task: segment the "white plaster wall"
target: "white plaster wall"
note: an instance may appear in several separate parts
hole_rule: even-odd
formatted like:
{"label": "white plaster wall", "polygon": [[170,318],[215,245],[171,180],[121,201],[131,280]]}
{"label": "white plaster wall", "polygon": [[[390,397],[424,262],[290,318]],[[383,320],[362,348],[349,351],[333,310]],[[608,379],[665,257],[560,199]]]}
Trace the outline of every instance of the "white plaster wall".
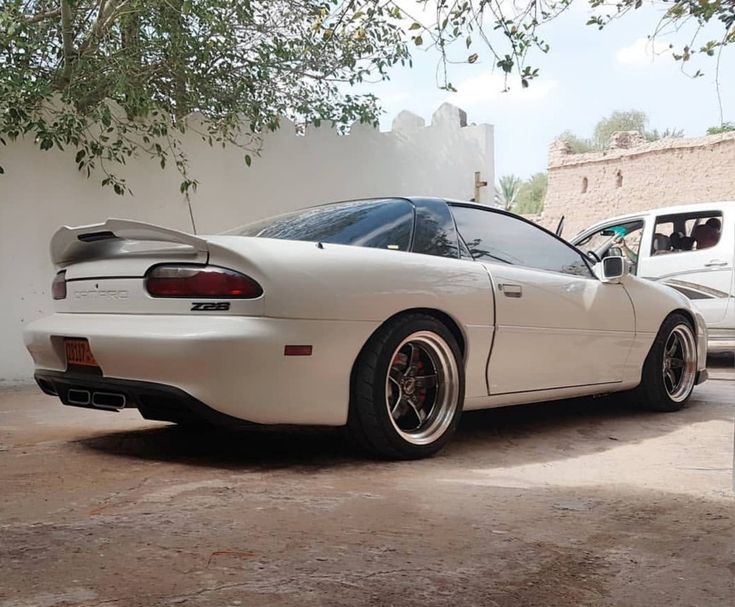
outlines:
{"label": "white plaster wall", "polygon": [[[330,128],[308,129],[304,136],[297,136],[291,124],[265,138],[262,155],[253,159],[252,167],[245,166],[241,149],[209,147],[194,134],[184,139],[192,174],[201,183],[191,199],[198,233],[217,232],[266,216],[328,201],[366,196],[422,194],[467,199],[474,195],[474,173],[479,170],[482,180],[494,184],[493,128],[489,125],[462,126],[467,121],[464,112],[446,103],[435,112],[430,126],[424,126],[420,117],[404,112],[397,117],[391,131],[383,133],[368,127],[356,125],[348,136],[340,136]],[[130,218],[192,231],[187,206],[179,191],[180,176],[170,167],[163,171],[153,162],[134,159],[121,173],[135,193],[122,198],[99,186],[101,175],[89,179],[75,170],[74,151],[41,151],[29,141],[19,141],[0,148],[0,163],[6,170],[0,181],[0,384],[29,381],[33,366],[23,346],[21,331],[25,324],[50,312],[52,307],[49,290],[54,271],[48,257],[48,241],[58,226],[94,223],[110,217]],[[480,202],[491,202],[492,187],[482,188]]]}

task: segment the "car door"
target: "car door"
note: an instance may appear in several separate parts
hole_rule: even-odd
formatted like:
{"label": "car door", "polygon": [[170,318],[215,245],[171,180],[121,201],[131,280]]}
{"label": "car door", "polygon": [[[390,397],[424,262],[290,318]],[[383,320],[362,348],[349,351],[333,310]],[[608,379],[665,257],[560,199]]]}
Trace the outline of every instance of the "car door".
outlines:
{"label": "car door", "polygon": [[[727,308],[733,295],[733,259],[735,255],[735,222],[727,209],[698,205],[696,210],[671,214],[661,214],[655,217],[654,235],[662,235],[671,241],[673,233],[683,235],[684,247],[673,246],[667,251],[656,250],[652,247],[642,248],[639,266],[639,276],[660,281],[682,292],[701,312],[708,326],[716,327],[726,321]],[[720,226],[711,242],[697,242],[697,235],[707,228],[707,221]]]}
{"label": "car door", "polygon": [[580,253],[567,243],[531,223],[506,213],[469,206],[453,205],[453,211],[458,229],[474,259],[485,266],[493,281],[496,314],[494,338],[487,371],[490,395],[577,386],[602,385],[621,381],[624,367],[634,335],[635,320],[631,301],[622,284],[603,283],[596,278]]}

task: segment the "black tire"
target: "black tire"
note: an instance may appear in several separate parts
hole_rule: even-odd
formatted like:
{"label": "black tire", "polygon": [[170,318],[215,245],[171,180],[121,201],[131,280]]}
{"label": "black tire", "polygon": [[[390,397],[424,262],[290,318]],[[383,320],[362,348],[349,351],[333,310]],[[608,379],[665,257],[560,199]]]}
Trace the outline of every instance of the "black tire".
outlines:
{"label": "black tire", "polygon": [[[454,434],[460,419],[464,397],[464,369],[462,357],[457,341],[449,329],[435,318],[421,313],[411,313],[391,320],[378,330],[364,346],[354,366],[351,381],[351,394],[347,429],[351,436],[363,449],[376,456],[388,459],[415,459],[428,457],[438,452]],[[426,353],[420,349],[426,344],[413,340],[403,346],[408,337],[433,341],[446,357],[428,361],[436,368],[436,386],[427,390],[433,395],[426,420],[427,432],[436,424],[436,431],[425,438],[398,427],[402,420],[413,414],[407,405],[400,405],[408,411],[397,420],[389,411],[391,404],[388,394],[394,390],[401,392],[400,398],[426,399],[427,389],[415,393],[416,385],[408,392],[408,383],[398,388],[398,382],[388,378],[389,369],[393,369],[392,378],[397,371],[395,357],[404,356],[407,360],[402,382],[410,381],[408,368],[420,368],[397,349],[409,348],[413,360],[415,343],[420,351],[416,358],[431,356],[429,343]],[[419,429],[423,422],[418,412],[424,413],[423,402],[415,409]],[[447,369],[439,372],[443,359]],[[389,388],[390,380],[396,385]],[[445,407],[437,402],[448,403]]]}
{"label": "black tire", "polygon": [[[637,407],[649,410],[663,412],[670,412],[682,409],[693,391],[697,369],[696,333],[690,320],[684,315],[680,313],[673,313],[665,319],[655,339],[644,363],[640,385],[628,394],[628,400]],[[672,335],[678,331],[690,334],[693,340],[691,346],[693,350],[688,353],[688,357],[693,356],[693,369],[690,357],[687,365],[682,370],[682,374],[686,373],[686,381],[679,386],[680,395],[675,392],[672,398],[672,389],[667,386],[665,375],[665,360],[667,344],[672,339]]]}

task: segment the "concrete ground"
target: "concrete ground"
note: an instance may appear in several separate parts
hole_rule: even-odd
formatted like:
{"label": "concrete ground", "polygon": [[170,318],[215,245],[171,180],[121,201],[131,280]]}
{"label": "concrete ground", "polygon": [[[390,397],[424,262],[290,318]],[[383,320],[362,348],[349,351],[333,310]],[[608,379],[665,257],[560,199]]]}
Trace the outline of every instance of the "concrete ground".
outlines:
{"label": "concrete ground", "polygon": [[735,507],[732,488],[735,375],[728,360],[713,372],[716,378],[697,388],[687,409],[673,414],[656,414],[627,409],[610,398],[577,400],[466,414],[459,433],[447,449],[431,460],[399,463],[365,461],[354,454],[337,430],[255,430],[234,434],[184,432],[174,426],[142,421],[134,410],[116,414],[68,408],[30,388],[0,390],[0,603],[1,607],[104,606],[115,607],[269,605],[479,605],[733,606],[735,602]]}

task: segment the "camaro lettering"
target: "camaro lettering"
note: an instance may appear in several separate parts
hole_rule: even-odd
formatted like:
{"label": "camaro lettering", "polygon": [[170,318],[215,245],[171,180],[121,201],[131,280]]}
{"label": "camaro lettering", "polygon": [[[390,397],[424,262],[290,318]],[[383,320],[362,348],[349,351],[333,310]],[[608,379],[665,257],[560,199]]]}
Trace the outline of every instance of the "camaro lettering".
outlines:
{"label": "camaro lettering", "polygon": [[128,290],[77,290],[73,292],[75,299],[103,298],[108,299],[128,299]]}
{"label": "camaro lettering", "polygon": [[191,311],[224,311],[230,309],[230,302],[193,302],[192,304]]}

